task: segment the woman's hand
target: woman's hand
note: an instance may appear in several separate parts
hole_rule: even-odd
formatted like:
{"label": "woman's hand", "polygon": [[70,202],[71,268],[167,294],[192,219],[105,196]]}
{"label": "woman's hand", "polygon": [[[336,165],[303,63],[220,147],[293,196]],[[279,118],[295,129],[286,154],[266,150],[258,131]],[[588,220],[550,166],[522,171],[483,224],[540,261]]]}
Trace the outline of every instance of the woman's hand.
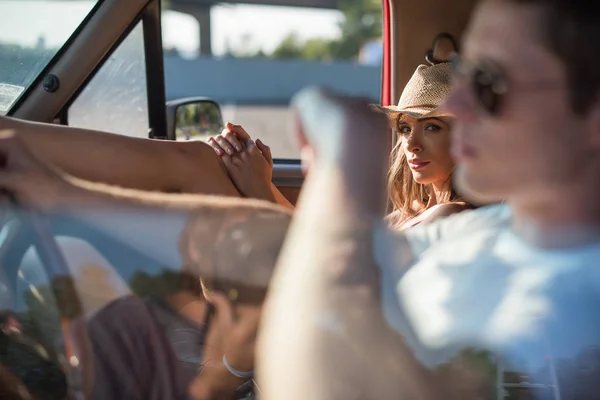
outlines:
{"label": "woman's hand", "polygon": [[250,136],[241,125],[236,125],[228,122],[220,135],[208,138],[208,142],[213,148],[219,157],[226,154],[231,155],[241,152],[244,148],[244,142],[252,137]]}
{"label": "woman's hand", "polygon": [[215,306],[215,315],[212,320],[204,350],[205,365],[198,377],[193,381],[190,387],[190,393],[194,399],[219,399],[224,398],[231,399],[239,386],[249,379],[247,378],[239,378],[232,374],[225,366],[222,361],[224,355],[229,365],[239,371],[249,372],[254,370],[255,346],[261,310],[261,306],[244,306],[243,310],[236,312],[230,302],[223,294],[216,292],[211,292],[209,301]]}
{"label": "woman's hand", "polygon": [[209,138],[208,143],[222,159],[230,177],[243,196],[275,201],[271,187],[273,160],[270,148],[259,140],[253,141],[245,130],[239,125],[228,123],[221,135]]}

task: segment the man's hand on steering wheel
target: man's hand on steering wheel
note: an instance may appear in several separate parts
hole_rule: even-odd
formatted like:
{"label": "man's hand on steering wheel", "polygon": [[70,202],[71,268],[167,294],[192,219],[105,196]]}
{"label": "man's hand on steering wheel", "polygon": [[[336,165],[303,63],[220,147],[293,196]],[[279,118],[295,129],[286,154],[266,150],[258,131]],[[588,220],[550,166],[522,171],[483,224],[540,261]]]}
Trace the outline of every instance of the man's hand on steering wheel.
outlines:
{"label": "man's hand on steering wheel", "polygon": [[211,322],[204,350],[204,359],[206,363],[200,374],[190,386],[190,393],[193,399],[224,398],[231,398],[240,385],[252,378],[254,366],[255,348],[261,310],[261,305],[245,305],[243,311],[233,309],[235,308],[224,294],[215,291],[210,293],[209,300],[214,306],[215,314]]}

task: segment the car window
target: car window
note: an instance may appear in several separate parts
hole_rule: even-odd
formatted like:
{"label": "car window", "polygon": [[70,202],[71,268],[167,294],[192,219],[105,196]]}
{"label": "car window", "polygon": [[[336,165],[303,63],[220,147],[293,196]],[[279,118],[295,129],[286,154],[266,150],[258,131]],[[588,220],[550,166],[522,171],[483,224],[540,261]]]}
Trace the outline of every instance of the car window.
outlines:
{"label": "car window", "polygon": [[[206,96],[219,102],[222,107],[223,120],[243,125],[252,137],[259,138],[271,147],[274,157],[280,159],[299,159],[299,152],[293,135],[289,103],[292,96],[303,87],[314,85],[324,85],[347,95],[365,96],[374,102],[379,102],[381,82],[382,41],[382,6],[379,0],[352,0],[343,2],[333,1],[319,1],[320,8],[272,6],[262,6],[232,3],[209,7],[188,5],[178,8],[177,2],[170,2],[171,9],[163,12],[163,36],[166,94],[168,100],[193,96]],[[235,30],[230,22],[235,20]]]}
{"label": "car window", "polygon": [[47,270],[33,260],[36,252],[31,237],[22,237],[18,244],[22,251],[13,252],[11,248],[16,230],[22,227],[19,221],[11,220],[2,227],[0,244],[5,252],[0,271],[0,327],[0,379],[4,385],[3,389],[11,392],[11,385],[6,385],[9,374],[24,385],[18,389],[19,393],[27,392],[37,399],[52,399],[65,398],[67,391],[67,376],[61,366],[66,365],[60,355],[60,350],[64,348],[63,329],[61,315],[51,278]]}
{"label": "car window", "polygon": [[86,128],[132,136],[143,137],[148,137],[149,121],[144,42],[143,21],[140,21],[119,45],[85,87],[68,109],[68,124],[75,127]]}
{"label": "car window", "polygon": [[[123,355],[115,350],[119,343],[116,337],[105,335],[109,331],[118,337],[121,333],[120,326],[130,315],[118,315],[127,307],[137,307],[143,311],[146,303],[155,297],[167,296],[178,284],[178,269],[174,266],[166,266],[102,231],[70,219],[54,218],[51,230],[63,232],[51,238],[40,236],[40,230],[29,231],[25,219],[13,220],[0,231],[1,260],[0,265],[0,388],[10,391],[3,386],[12,377],[23,386],[21,392],[28,392],[36,399],[67,399],[67,387],[77,390],[81,388],[81,376],[91,365],[110,367],[128,365]],[[36,245],[44,242],[46,246],[52,242],[56,244],[65,262],[66,274],[60,272],[56,258],[43,256]],[[101,380],[100,390],[112,381],[105,371],[97,372],[96,379]],[[82,333],[86,332],[94,347],[87,350],[80,348]],[[153,349],[174,359],[173,350],[164,342],[161,348]],[[136,328],[148,327],[148,321],[138,317],[135,321]],[[100,349],[108,355],[110,360],[98,361]],[[118,398],[98,396],[93,398]]]}
{"label": "car window", "polygon": [[[42,0],[29,1],[15,0],[0,0],[0,115],[5,115],[24,91],[29,87],[95,6],[98,1],[64,1]],[[67,13],[70,18],[63,18]],[[57,20],[61,21],[58,25]]]}
{"label": "car window", "polygon": [[[207,362],[222,362],[223,358],[212,350],[223,340],[214,309],[205,296],[209,291],[227,293],[231,310],[238,316],[257,316],[290,220],[287,214],[241,206],[225,206],[215,203],[208,207],[202,207],[190,218],[163,219],[159,233],[151,240],[140,232],[154,226],[162,214],[132,211],[85,208],[76,213],[80,219],[64,214],[39,214],[6,207],[11,218],[8,231],[0,229],[0,389],[11,392],[4,384],[8,380],[15,382],[19,392],[28,392],[36,399],[83,398],[81,391],[89,388],[93,399],[148,398],[182,399]],[[236,391],[236,399],[246,398],[253,387],[251,379],[229,390]],[[243,339],[230,353],[253,354],[251,342]]]}

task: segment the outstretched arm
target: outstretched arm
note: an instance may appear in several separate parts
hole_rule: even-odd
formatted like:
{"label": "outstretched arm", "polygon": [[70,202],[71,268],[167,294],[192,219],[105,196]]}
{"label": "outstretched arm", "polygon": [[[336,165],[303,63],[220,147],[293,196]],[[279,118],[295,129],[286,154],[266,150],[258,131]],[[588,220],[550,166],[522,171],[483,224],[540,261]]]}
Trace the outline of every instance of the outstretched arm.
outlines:
{"label": "outstretched arm", "polygon": [[175,142],[137,138],[59,125],[29,122],[6,117],[0,117],[0,130],[13,130],[21,138],[36,155],[74,176],[87,180],[143,190],[152,190],[169,192],[200,193],[231,196],[239,196],[238,192],[226,173],[223,163],[210,147],[202,142]]}
{"label": "outstretched arm", "polygon": [[[340,98],[322,91],[310,89],[300,93],[294,102],[299,118],[299,126],[316,156],[309,173],[272,283],[259,338],[259,382],[265,399],[295,399],[398,398],[401,389],[406,398],[411,398],[412,382],[422,382],[424,375],[403,342],[385,323],[381,307],[379,280],[381,276],[373,257],[375,241],[385,206],[384,186],[387,155],[385,136],[388,130],[385,119],[370,112],[366,102]],[[394,256],[394,268],[403,269],[412,258],[404,237],[396,237],[394,251],[382,257]],[[417,398],[429,399],[427,388],[421,387]],[[390,273],[384,269],[382,274],[387,277]]]}
{"label": "outstretched arm", "polygon": [[[5,159],[5,165],[0,170],[0,188],[12,193],[19,203],[32,208],[52,213],[70,215],[88,222],[141,251],[169,265],[176,267],[181,266],[177,243],[180,234],[191,212],[196,208],[205,205],[236,204],[242,201],[251,202],[237,198],[189,194],[174,194],[140,191],[81,180],[56,169],[33,154],[24,142],[11,131],[0,132],[0,155]],[[258,203],[264,203],[254,199]]]}

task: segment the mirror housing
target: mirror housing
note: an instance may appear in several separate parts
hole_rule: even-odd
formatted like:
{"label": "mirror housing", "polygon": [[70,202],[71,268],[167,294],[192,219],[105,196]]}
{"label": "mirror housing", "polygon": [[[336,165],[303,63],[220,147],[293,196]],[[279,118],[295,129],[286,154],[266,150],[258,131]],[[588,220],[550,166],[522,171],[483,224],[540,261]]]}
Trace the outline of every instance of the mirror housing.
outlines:
{"label": "mirror housing", "polygon": [[198,140],[220,134],[224,127],[220,106],[217,102],[209,98],[203,97],[191,97],[181,99],[171,100],[166,103],[167,117],[167,138],[170,140],[182,141],[191,140]]}

